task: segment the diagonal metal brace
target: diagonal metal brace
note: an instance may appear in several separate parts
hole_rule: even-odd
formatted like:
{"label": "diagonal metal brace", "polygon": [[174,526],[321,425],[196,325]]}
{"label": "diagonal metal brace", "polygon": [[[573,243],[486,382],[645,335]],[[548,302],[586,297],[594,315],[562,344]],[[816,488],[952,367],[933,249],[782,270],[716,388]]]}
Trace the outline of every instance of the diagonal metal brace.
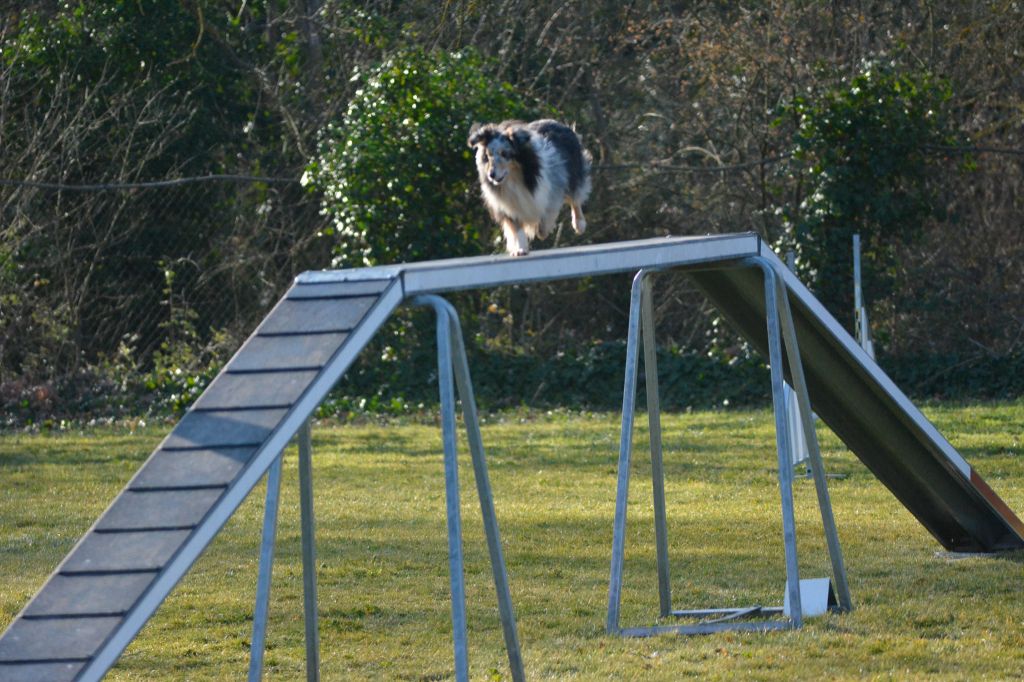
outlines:
{"label": "diagonal metal brace", "polygon": [[[308,419],[300,428],[297,434],[299,455],[300,515],[303,573],[303,592],[306,656],[306,682],[317,682],[320,678],[320,659],[314,513],[313,507],[311,426]],[[250,653],[248,682],[257,682],[262,679],[276,532],[282,474],[283,451],[274,461],[267,473],[265,505]]]}
{"label": "diagonal metal brace", "polygon": [[525,682],[525,676],[496,516],[486,463],[478,416],[458,314],[450,303],[441,297],[429,294],[413,297],[411,305],[430,306],[435,311],[438,351],[438,370],[445,468],[449,545],[449,565],[452,600],[456,679],[460,682],[468,680],[468,664],[465,595],[461,538],[461,524],[458,494],[457,445],[454,384],[458,387],[488,548],[502,626],[512,677],[515,682]]}

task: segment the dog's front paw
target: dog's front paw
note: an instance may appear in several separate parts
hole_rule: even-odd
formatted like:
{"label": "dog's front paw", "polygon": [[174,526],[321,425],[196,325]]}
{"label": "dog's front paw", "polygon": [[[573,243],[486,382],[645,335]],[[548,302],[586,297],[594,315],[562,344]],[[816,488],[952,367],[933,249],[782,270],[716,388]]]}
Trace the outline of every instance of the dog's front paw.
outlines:
{"label": "dog's front paw", "polygon": [[514,249],[509,251],[509,255],[512,257],[520,257],[527,256],[530,252],[526,249]]}

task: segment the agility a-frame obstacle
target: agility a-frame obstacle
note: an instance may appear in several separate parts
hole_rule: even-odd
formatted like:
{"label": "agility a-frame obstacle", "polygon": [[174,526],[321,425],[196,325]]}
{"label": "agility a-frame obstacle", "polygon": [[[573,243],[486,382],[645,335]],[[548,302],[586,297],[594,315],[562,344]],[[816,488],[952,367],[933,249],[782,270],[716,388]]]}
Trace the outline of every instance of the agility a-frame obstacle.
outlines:
{"label": "agility a-frame obstacle", "polygon": [[[454,405],[453,376],[466,408],[471,387],[453,311],[437,298],[418,298],[450,291],[646,270],[684,270],[748,340],[771,360],[779,448],[788,460],[787,431],[778,414],[779,390],[786,376],[816,412],[947,549],[986,551],[1024,546],[1024,526],[934,428],[753,234],[693,238],[670,238],[537,252],[527,258],[485,257],[302,275],[0,638],[0,678],[7,680],[95,680],[102,677],[260,479],[274,469],[285,446],[300,431],[300,469],[312,472],[307,420],[395,308],[405,301],[429,305],[438,312],[439,355],[446,462],[454,460]],[[465,415],[513,678],[523,678],[514,621],[476,418],[471,409]],[[304,520],[308,679],[318,678],[311,476],[303,475]],[[460,622],[462,583],[458,518],[452,516],[452,469],[447,468],[455,672],[460,681],[468,676],[465,631]],[[799,625],[801,616],[794,540],[784,537],[791,626]],[[253,630],[264,628],[266,591],[260,591]],[[264,542],[262,573],[268,574],[272,545]],[[274,515],[268,506],[265,538],[272,538]],[[783,481],[784,536],[793,529],[785,520],[787,495]],[[632,341],[635,364],[637,339]]]}

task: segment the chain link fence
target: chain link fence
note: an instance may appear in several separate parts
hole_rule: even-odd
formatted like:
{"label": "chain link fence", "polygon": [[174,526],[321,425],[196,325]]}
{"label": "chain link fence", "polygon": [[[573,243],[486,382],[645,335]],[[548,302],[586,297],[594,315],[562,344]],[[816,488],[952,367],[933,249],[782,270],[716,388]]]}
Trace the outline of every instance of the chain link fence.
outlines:
{"label": "chain link fence", "polygon": [[319,201],[291,179],[218,176],[136,184],[74,185],[3,181],[0,193],[0,397],[13,401],[30,388],[29,400],[43,387],[45,394],[90,368],[117,363],[145,371],[162,353],[230,353],[274,303],[296,272],[329,264],[330,244],[318,238]]}
{"label": "chain link fence", "polygon": [[[48,415],[88,416],[143,413],[149,404],[181,410],[246,337],[300,271],[330,266],[333,243],[319,200],[293,179],[236,176],[205,176],[144,183],[69,185],[0,179],[0,426],[19,424]],[[874,303],[872,318],[885,351],[883,366],[909,390],[928,396],[1004,397],[1019,394],[1022,332],[1020,297],[1024,233],[1004,230],[1008,217],[1020,216],[1019,198],[1007,189],[1019,185],[1020,163],[1006,155],[979,165],[972,187],[1006,189],[1004,193],[966,193],[960,204],[951,200],[949,211],[962,219],[929,231],[923,248],[907,255],[896,298]],[[504,288],[463,302],[467,319],[477,326],[473,344],[492,356],[496,386],[522,385],[519,358],[551,360],[536,385],[493,400],[537,400],[555,382],[593,386],[593,373],[607,364],[603,348],[624,337],[628,280]],[[747,355],[684,278],[667,278],[659,286],[659,339],[683,359],[708,355],[708,362],[731,363]],[[384,385],[381,401],[392,394],[418,396],[423,377],[407,376],[397,360],[373,369],[356,368],[351,381],[361,387]],[[598,187],[594,203],[604,208],[606,232],[592,231],[599,241],[642,235],[612,233],[612,212]],[[387,337],[377,357],[395,357],[391,342],[406,348],[408,340]],[[596,391],[569,401],[592,404]],[[1005,182],[989,181],[997,172]]]}

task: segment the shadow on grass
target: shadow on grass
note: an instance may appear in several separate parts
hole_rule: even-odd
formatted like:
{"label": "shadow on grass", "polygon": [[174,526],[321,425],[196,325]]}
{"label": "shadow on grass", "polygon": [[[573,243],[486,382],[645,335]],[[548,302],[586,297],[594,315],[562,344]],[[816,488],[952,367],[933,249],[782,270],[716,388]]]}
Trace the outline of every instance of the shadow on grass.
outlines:
{"label": "shadow on grass", "polygon": [[935,557],[951,562],[956,562],[971,559],[994,559],[1011,563],[1024,565],[1024,549],[1016,549],[986,553],[981,553],[942,551],[935,551]]}

